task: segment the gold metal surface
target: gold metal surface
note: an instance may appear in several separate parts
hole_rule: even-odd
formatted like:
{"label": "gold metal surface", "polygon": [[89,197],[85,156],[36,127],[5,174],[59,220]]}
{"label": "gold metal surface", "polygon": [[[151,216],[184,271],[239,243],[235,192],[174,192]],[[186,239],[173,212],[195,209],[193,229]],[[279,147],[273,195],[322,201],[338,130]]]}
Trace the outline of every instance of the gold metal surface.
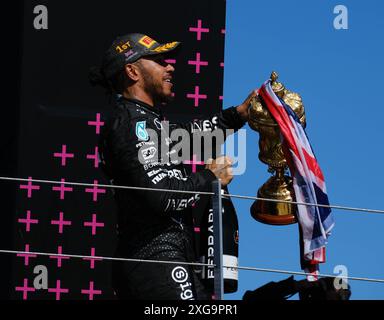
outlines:
{"label": "gold metal surface", "polygon": [[[248,123],[252,129],[259,132],[259,160],[268,165],[268,171],[274,175],[258,190],[258,197],[289,201],[295,201],[295,197],[292,185],[292,178],[284,173],[287,169],[287,163],[283,153],[280,135],[280,129],[266,107],[261,103],[260,98],[257,96],[251,100]],[[276,225],[282,225],[291,224],[296,222],[295,211],[296,213],[296,205],[284,203],[261,201],[257,200],[251,207],[251,214],[257,220],[264,223]],[[304,107],[300,95],[289,90],[280,82],[277,81],[279,75],[275,72],[271,73],[271,85],[273,90],[285,103],[289,105],[298,116],[304,128],[306,124]]]}

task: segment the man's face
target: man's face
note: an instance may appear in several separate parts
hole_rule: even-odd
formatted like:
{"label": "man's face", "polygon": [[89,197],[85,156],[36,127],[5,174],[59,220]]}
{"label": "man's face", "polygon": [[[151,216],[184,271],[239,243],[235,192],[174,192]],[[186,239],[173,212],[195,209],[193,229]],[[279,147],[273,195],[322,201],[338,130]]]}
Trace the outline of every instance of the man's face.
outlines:
{"label": "man's face", "polygon": [[150,95],[155,103],[164,103],[168,102],[172,100],[172,89],[173,85],[172,80],[174,71],[175,71],[174,67],[165,61],[166,59],[164,55],[157,55],[145,57],[140,59],[139,66],[140,71],[142,76],[142,82],[143,90],[149,95]]}

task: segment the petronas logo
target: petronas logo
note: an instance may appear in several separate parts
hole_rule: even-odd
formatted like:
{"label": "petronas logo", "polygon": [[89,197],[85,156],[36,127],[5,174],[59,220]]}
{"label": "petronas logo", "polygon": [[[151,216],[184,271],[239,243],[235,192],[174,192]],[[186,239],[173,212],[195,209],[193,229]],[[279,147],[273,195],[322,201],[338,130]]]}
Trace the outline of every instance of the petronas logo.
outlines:
{"label": "petronas logo", "polygon": [[137,136],[139,140],[146,141],[147,141],[149,137],[146,128],[146,121],[141,121],[136,123],[136,136]]}

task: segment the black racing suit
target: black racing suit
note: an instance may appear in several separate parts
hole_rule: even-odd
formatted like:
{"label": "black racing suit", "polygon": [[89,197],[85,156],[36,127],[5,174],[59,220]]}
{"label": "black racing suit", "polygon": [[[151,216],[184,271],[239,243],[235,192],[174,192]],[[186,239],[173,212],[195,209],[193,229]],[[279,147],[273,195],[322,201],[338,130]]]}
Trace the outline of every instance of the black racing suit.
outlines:
{"label": "black racing suit", "polygon": [[[183,162],[172,159],[172,149],[176,143],[170,139],[170,132],[175,129],[185,129],[191,134],[194,130],[232,129],[236,130],[243,126],[244,122],[233,107],[223,111],[208,120],[198,120],[185,125],[169,124],[169,130],[165,122],[161,122],[162,116],[159,108],[149,106],[143,102],[122,97],[117,102],[116,108],[104,127],[99,144],[99,150],[104,169],[113,184],[140,187],[190,191],[211,191],[211,183],[217,178],[210,170],[206,169],[187,176]],[[115,197],[118,208],[118,241],[117,256],[138,259],[196,262],[193,238],[193,227],[191,207],[199,198],[198,194],[177,193],[137,190],[115,189]],[[137,262],[116,262],[113,269],[113,279],[115,291],[120,299],[210,299],[210,295],[201,284],[193,268],[187,265]],[[161,151],[162,147],[169,148],[169,152]]]}

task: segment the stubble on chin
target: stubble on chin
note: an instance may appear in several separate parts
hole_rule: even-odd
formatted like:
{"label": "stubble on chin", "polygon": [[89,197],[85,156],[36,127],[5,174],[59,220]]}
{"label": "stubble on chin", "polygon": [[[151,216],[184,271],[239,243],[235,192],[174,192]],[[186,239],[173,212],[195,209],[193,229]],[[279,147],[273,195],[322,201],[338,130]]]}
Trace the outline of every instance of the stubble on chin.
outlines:
{"label": "stubble on chin", "polygon": [[156,84],[154,79],[150,73],[146,70],[142,70],[142,72],[144,83],[144,88],[145,92],[153,98],[155,104],[158,104],[165,105],[173,101],[175,99],[174,98],[171,92],[169,95],[164,94],[163,86],[159,84]]}

